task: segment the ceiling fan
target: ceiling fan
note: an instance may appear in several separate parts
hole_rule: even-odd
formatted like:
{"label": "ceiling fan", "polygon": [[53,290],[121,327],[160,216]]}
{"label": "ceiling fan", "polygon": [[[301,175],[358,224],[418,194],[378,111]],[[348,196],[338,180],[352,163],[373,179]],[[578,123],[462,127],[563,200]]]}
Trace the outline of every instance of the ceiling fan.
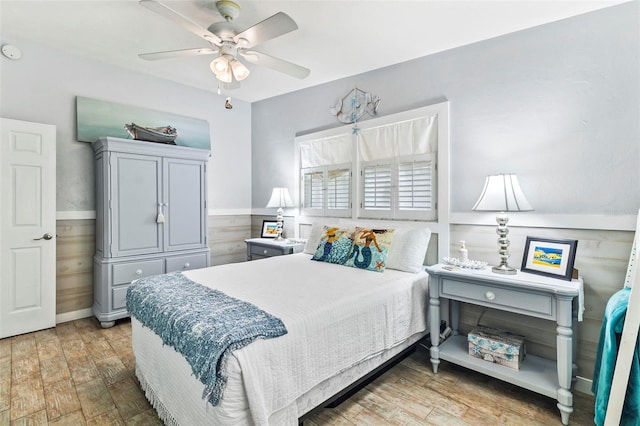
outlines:
{"label": "ceiling fan", "polygon": [[251,63],[267,67],[300,79],[306,78],[311,73],[309,69],[282,59],[271,56],[252,49],[256,45],[298,29],[297,24],[287,14],[280,12],[240,32],[235,31],[232,21],[239,16],[240,8],[237,4],[229,0],[220,0],[216,2],[216,8],[225,20],[213,23],[206,29],[157,0],[140,0],[140,4],[170,20],[210,43],[211,47],[207,48],[196,48],[140,54],[139,57],[146,60],[156,60],[188,56],[218,54],[209,66],[218,80],[224,83],[229,87],[236,82],[243,80],[249,75],[250,71],[237,57],[241,57]]}

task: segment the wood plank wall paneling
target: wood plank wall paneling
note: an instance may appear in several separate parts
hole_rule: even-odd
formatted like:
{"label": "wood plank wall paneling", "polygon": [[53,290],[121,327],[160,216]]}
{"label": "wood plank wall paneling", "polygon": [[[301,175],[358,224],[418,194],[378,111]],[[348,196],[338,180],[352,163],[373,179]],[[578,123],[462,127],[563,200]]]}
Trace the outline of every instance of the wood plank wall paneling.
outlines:
{"label": "wood plank wall paneling", "polygon": [[245,239],[251,238],[252,232],[252,217],[249,215],[222,215],[218,216],[209,216],[208,223],[209,246],[211,251],[211,265],[218,265],[230,263],[234,263],[246,261],[246,248]]}
{"label": "wood plank wall paneling", "polygon": [[[605,307],[611,295],[622,288],[631,249],[634,233],[626,231],[583,230],[542,228],[510,227],[510,265],[520,268],[527,236],[558,239],[574,239],[578,242],[575,266],[584,280],[585,302],[584,322],[578,323],[578,347],[577,354],[578,376],[592,378],[596,350]],[[555,323],[543,320],[533,320],[528,317],[467,305],[461,307],[461,321],[460,328],[465,332],[479,324],[505,329],[524,335],[527,341],[527,352],[547,357],[555,358]],[[477,260],[483,260],[495,265],[498,261],[498,251],[496,228],[488,226],[462,225],[451,225],[451,256],[458,257],[459,240],[464,240],[469,251],[469,258]]]}
{"label": "wood plank wall paneling", "polygon": [[90,308],[93,303],[93,268],[92,261],[95,249],[95,220],[58,220],[56,224],[56,313],[58,314]]}
{"label": "wood plank wall paneling", "polygon": [[[607,301],[622,285],[633,238],[633,232],[510,227],[511,253],[510,264],[520,268],[526,236],[578,240],[576,266],[585,280],[585,309],[584,320],[578,326],[578,375],[591,379],[602,318]],[[91,307],[93,303],[92,260],[95,248],[95,220],[57,220],[57,314],[77,311]],[[275,220],[275,216],[226,215],[209,217],[209,242],[212,265],[240,262],[246,261],[246,239],[260,236],[263,220]],[[465,332],[479,324],[501,327],[528,336],[528,350],[532,353],[549,357],[555,357],[555,326],[549,321],[524,319],[518,315],[494,312],[471,306],[463,306],[460,328]],[[495,264],[498,258],[495,226],[451,225],[451,256],[457,256],[458,240],[465,240],[470,258]],[[437,236],[433,235],[427,257],[428,263],[435,263],[444,256],[435,254]],[[285,217],[285,236],[295,236],[295,221],[293,217]]]}

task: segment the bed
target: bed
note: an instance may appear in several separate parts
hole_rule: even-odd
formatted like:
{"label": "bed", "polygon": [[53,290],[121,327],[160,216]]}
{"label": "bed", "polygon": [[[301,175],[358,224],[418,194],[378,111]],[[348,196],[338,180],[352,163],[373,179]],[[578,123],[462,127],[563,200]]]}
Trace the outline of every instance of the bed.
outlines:
{"label": "bed", "polygon": [[[287,333],[277,338],[259,339],[231,353],[226,362],[227,379],[222,398],[215,407],[203,398],[204,384],[195,378],[187,360],[169,345],[164,345],[160,337],[132,315],[132,341],[136,362],[136,374],[147,397],[165,423],[171,425],[226,424],[295,425],[301,417],[392,358],[414,345],[427,334],[428,276],[421,267],[430,233],[427,229],[408,229],[399,232],[390,252],[386,270],[382,273],[323,261],[313,261],[309,249],[301,253],[236,264],[224,265],[184,272],[184,276],[190,280],[256,306],[281,320],[286,325]],[[312,235],[307,245],[313,251],[317,237]]]}

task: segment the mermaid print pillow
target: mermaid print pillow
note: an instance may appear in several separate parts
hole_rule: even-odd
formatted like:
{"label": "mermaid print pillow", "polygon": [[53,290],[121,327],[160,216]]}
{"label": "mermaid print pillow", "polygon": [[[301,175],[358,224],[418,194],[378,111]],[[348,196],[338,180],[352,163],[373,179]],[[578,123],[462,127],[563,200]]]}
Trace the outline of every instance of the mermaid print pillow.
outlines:
{"label": "mermaid print pillow", "polygon": [[376,229],[356,227],[353,239],[353,244],[344,265],[374,271],[383,272],[386,266],[388,254],[393,238],[395,229]]}
{"label": "mermaid print pillow", "polygon": [[324,226],[323,233],[315,253],[311,260],[323,261],[331,263],[340,264],[344,263],[351,249],[353,243],[352,236],[355,230],[354,228],[343,228],[327,226]]}

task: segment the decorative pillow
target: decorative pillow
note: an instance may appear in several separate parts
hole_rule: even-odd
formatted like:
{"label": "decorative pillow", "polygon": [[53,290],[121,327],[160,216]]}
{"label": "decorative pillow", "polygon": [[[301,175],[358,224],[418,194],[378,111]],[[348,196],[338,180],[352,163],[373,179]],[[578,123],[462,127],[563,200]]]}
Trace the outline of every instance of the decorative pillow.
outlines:
{"label": "decorative pillow", "polygon": [[394,232],[393,242],[389,251],[386,268],[415,273],[423,269],[424,262],[431,235],[431,230],[427,227],[397,227]]}
{"label": "decorative pillow", "polygon": [[307,254],[311,254],[311,255],[315,254],[317,248],[324,231],[324,226],[318,222],[313,222],[311,230],[307,238],[303,252]]}
{"label": "decorative pillow", "polygon": [[364,228],[356,227],[353,240],[353,245],[344,265],[374,271],[383,272],[386,266],[388,254],[394,235],[394,229],[382,229]]}
{"label": "decorative pillow", "polygon": [[340,264],[344,263],[351,249],[353,242],[352,237],[354,230],[353,228],[343,228],[327,226],[324,226],[322,235],[312,260],[322,261],[331,263]]}

